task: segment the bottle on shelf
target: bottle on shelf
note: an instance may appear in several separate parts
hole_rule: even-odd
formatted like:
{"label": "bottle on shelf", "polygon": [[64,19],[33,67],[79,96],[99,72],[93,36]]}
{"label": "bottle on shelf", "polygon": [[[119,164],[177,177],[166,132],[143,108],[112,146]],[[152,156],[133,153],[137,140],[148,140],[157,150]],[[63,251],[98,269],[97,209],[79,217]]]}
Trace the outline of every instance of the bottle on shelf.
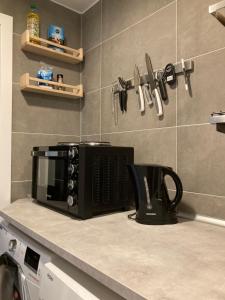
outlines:
{"label": "bottle on shelf", "polygon": [[[38,13],[37,12],[37,8],[36,4],[32,4],[31,6],[31,10],[30,11],[27,15],[27,28],[29,31],[30,37],[40,37],[40,18]],[[32,41],[36,43],[38,42]]]}

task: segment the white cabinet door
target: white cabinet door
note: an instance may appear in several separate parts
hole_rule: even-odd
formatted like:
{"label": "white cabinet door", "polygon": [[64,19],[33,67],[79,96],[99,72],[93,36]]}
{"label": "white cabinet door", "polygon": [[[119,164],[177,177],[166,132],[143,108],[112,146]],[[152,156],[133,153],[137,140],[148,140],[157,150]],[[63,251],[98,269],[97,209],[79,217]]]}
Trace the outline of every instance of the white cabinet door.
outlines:
{"label": "white cabinet door", "polygon": [[65,273],[52,263],[46,263],[42,271],[41,277],[40,292],[40,300],[96,300],[100,299],[90,293],[87,289],[82,286],[72,278]]}
{"label": "white cabinet door", "polygon": [[12,123],[12,52],[13,30],[13,18],[4,14],[0,14],[0,209],[4,207],[10,203],[11,195],[11,145]]}

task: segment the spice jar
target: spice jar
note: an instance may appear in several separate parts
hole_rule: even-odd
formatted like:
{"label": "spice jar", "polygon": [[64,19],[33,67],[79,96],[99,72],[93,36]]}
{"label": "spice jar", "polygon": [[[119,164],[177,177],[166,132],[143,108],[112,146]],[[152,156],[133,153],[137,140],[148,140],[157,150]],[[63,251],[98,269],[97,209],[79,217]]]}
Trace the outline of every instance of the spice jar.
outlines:
{"label": "spice jar", "polygon": [[[57,82],[59,83],[63,83],[61,84],[65,83],[63,81],[63,74],[57,74]],[[59,85],[58,90],[65,90],[65,88],[64,87],[60,87]]]}

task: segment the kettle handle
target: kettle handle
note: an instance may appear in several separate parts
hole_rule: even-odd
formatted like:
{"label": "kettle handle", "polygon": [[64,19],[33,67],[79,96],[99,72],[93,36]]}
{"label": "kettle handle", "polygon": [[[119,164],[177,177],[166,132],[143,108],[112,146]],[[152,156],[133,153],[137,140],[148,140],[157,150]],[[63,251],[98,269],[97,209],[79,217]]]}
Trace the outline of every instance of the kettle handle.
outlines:
{"label": "kettle handle", "polygon": [[165,175],[169,175],[173,180],[175,184],[176,188],[176,193],[175,197],[173,201],[171,201],[171,205],[170,208],[173,209],[178,205],[182,198],[183,192],[183,188],[182,183],[180,179],[176,173],[171,169],[173,168],[165,168],[164,171],[164,178],[165,176]]}

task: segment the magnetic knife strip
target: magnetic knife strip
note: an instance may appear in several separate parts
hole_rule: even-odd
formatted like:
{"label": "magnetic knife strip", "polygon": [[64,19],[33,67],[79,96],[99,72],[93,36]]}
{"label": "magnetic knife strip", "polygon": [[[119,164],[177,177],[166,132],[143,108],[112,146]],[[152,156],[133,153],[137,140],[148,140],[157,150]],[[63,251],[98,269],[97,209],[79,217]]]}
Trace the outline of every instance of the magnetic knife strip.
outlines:
{"label": "magnetic knife strip", "polygon": [[[191,60],[186,60],[184,61],[185,67],[186,72],[190,72],[193,71],[194,67],[194,62]],[[174,64],[175,68],[175,73],[178,74],[183,74],[183,70],[182,65],[180,62],[176,64]],[[134,89],[134,80],[133,78],[131,79],[126,81],[127,83],[127,90]],[[113,88],[114,94],[119,93],[120,91],[117,81],[113,83]],[[141,84],[149,83],[148,82],[148,76],[149,75],[145,74],[141,76]],[[156,71],[162,71],[164,70],[160,69]]]}

